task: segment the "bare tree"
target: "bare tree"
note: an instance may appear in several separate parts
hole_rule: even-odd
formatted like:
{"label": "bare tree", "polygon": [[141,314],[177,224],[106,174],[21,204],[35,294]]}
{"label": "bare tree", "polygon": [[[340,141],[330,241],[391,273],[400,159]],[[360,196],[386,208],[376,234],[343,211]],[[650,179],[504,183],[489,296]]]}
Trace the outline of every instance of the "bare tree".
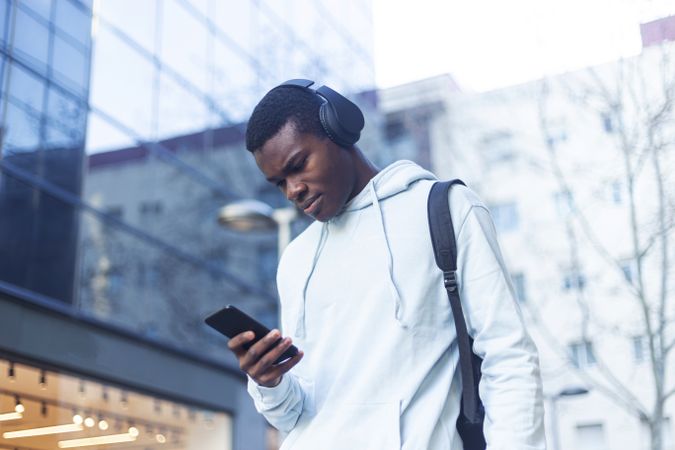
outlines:
{"label": "bare tree", "polygon": [[[629,413],[636,416],[649,427],[651,450],[662,450],[665,403],[675,394],[675,385],[667,376],[669,359],[675,344],[675,335],[672,331],[674,302],[670,281],[673,275],[671,240],[675,223],[675,174],[672,167],[675,127],[675,70],[672,45],[646,50],[638,57],[620,61],[610,66],[589,69],[577,77],[563,76],[553,82],[544,80],[538,102],[539,124],[552,173],[570,210],[565,225],[570,267],[573,273],[582,273],[581,247],[587,248],[598,256],[610,271],[615,271],[639,318],[640,334],[646,338],[652,397],[646,400],[636,393],[636,389],[608,365],[600,354],[596,355],[596,369],[591,373],[581,368],[575,368],[580,377]],[[613,176],[621,180],[621,193],[626,199],[625,227],[628,231],[630,252],[627,258],[602,240],[603,227],[588,209],[578,203],[579,196],[567,163],[563,160],[551,121],[553,91],[559,88],[577,114],[595,116],[611,137],[611,149],[616,166],[612,165]],[[589,327],[594,324],[601,329],[608,330],[594,313],[581,283],[575,283],[575,298],[580,314],[580,334],[584,342],[589,340]],[[542,326],[542,335],[563,354],[567,353],[565,348]],[[627,260],[635,272],[629,276],[625,274]]]}

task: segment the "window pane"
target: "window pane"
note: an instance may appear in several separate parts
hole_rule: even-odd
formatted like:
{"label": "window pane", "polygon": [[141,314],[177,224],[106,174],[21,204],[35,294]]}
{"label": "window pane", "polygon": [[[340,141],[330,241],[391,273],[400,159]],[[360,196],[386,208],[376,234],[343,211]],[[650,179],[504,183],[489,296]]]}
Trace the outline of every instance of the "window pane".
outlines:
{"label": "window pane", "polygon": [[160,77],[159,116],[157,119],[158,123],[158,135],[160,138],[172,135],[185,134],[202,129],[206,126],[208,118],[208,110],[205,104],[192,93],[188,91],[166,74],[162,73]]}
{"label": "window pane", "polygon": [[84,5],[84,6],[87,10],[91,11],[93,7],[93,0],[77,0],[80,4]]}
{"label": "window pane", "polygon": [[87,70],[86,57],[83,52],[61,38],[55,35],[54,38],[54,48],[53,67],[56,73],[55,79],[65,84],[66,88],[73,89],[80,94],[85,95],[87,90]]}
{"label": "window pane", "polygon": [[40,72],[45,73],[47,68],[48,54],[48,29],[21,9],[17,7],[14,28],[14,52],[19,58]]}
{"label": "window pane", "polygon": [[591,424],[587,425],[577,425],[577,449],[582,450],[603,450],[607,449],[605,434],[602,424]]}
{"label": "window pane", "polygon": [[5,82],[5,77],[4,72],[6,59],[4,55],[0,54],[0,146],[3,141],[2,137],[2,129],[4,125],[4,105],[6,100],[5,93],[6,95]]}
{"label": "window pane", "polygon": [[17,65],[18,64],[12,64],[10,72],[8,91],[10,97],[19,101],[16,103],[22,103],[33,109],[38,114],[43,112],[44,82],[39,78]]}
{"label": "window pane", "polygon": [[[117,0],[113,1],[99,2],[97,12],[100,16],[106,22],[119,29],[142,47],[147,50],[152,52],[155,47],[156,7],[157,9],[156,0],[145,0],[140,2],[137,0]],[[133,10],[133,14],[128,13]]]}
{"label": "window pane", "polygon": [[37,149],[39,142],[39,131],[40,121],[38,117],[30,113],[24,108],[17,105],[10,100],[7,105],[7,114],[5,124],[5,140],[3,144],[4,150],[2,154],[32,151]]}
{"label": "window pane", "polygon": [[515,230],[518,226],[518,213],[515,203],[507,203],[509,204],[492,205],[490,209],[497,231],[504,232]]}
{"label": "window pane", "polygon": [[8,8],[9,2],[4,1],[0,3],[0,47],[4,47],[6,40],[6,33],[7,27],[6,22],[8,14]]}
{"label": "window pane", "polygon": [[512,275],[512,279],[516,296],[518,301],[522,302],[526,300],[525,277],[523,273],[517,273]]}
{"label": "window pane", "polygon": [[634,358],[636,362],[642,362],[645,358],[645,343],[642,336],[633,336],[633,346]]}
{"label": "window pane", "polygon": [[[201,23],[186,13],[177,2],[163,2],[162,45],[162,53],[160,57],[162,61],[179,72],[194,85],[204,92],[208,89],[207,80],[207,58],[206,54],[207,44],[207,28]],[[178,34],[176,30],[182,30]],[[189,35],[189,39],[184,38]]]}
{"label": "window pane", "polygon": [[586,360],[587,364],[592,365],[596,364],[596,359],[594,353],[593,344],[589,342],[587,342],[586,344],[585,342],[586,356]]}
{"label": "window pane", "polygon": [[77,5],[68,0],[57,0],[55,4],[56,9],[55,14],[55,24],[60,30],[68,34],[80,42],[86,47],[89,47],[91,32],[91,19],[83,6]]}
{"label": "window pane", "polygon": [[569,346],[569,350],[573,363],[576,367],[580,367],[580,362],[579,345],[577,344],[572,344]]}
{"label": "window pane", "polygon": [[[95,61],[92,65],[93,72],[91,78],[90,101],[91,107],[100,109],[104,112],[142,136],[141,139],[150,139],[152,103],[152,90],[154,69],[150,61],[141,56],[105,27],[101,27],[97,38],[94,57]],[[108,143],[101,143],[103,147],[108,147]]]}
{"label": "window pane", "polygon": [[21,5],[29,8],[34,12],[40,15],[46,20],[50,20],[50,16],[51,6],[52,0],[21,0]]}
{"label": "window pane", "polygon": [[82,147],[84,143],[85,122],[86,116],[84,107],[75,99],[52,88],[49,92],[47,106],[47,110],[49,118],[46,136],[46,146],[50,148],[73,148]]}
{"label": "window pane", "polygon": [[86,116],[83,104],[75,98],[55,88],[51,88],[48,93],[47,112],[51,119],[55,119],[72,129],[84,130]]}

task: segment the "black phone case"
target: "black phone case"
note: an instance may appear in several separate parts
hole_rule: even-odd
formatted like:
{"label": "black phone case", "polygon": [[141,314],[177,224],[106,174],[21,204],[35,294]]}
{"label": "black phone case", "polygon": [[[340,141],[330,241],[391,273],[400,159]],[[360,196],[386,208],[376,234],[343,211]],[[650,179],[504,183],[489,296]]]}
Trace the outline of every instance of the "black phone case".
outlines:
{"label": "black phone case", "polygon": [[[262,324],[246,314],[234,306],[229,305],[205,319],[205,323],[219,332],[230,338],[247,331],[253,331],[255,335],[254,339],[244,346],[247,350],[248,349],[271,331]],[[299,352],[296,346],[292,345],[273,363],[278,364],[294,356]],[[274,344],[276,345],[281,342],[281,338]]]}

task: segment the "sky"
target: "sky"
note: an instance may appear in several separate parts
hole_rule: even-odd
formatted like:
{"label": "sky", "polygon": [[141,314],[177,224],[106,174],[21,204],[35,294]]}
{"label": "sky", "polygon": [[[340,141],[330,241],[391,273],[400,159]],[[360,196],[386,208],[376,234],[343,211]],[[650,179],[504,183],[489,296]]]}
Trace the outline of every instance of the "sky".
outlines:
{"label": "sky", "polygon": [[417,0],[413,1],[393,0],[374,0],[374,39],[376,82],[379,87],[388,87],[444,73],[451,73],[463,89],[481,92],[540,78],[544,75],[565,72],[637,54],[641,46],[639,23],[675,13],[675,0],[467,0],[463,1]]}

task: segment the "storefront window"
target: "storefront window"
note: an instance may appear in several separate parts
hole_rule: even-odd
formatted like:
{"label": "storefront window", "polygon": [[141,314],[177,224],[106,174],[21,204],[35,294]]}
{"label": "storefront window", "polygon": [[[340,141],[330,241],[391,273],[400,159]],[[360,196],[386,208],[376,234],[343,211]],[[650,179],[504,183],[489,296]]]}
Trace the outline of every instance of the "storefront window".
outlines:
{"label": "storefront window", "polygon": [[0,359],[0,448],[40,450],[70,448],[103,449],[114,448],[140,448],[146,450],[174,449],[179,450],[230,450],[232,446],[232,425],[230,416],[225,413],[206,410],[80,377],[49,371]]}

